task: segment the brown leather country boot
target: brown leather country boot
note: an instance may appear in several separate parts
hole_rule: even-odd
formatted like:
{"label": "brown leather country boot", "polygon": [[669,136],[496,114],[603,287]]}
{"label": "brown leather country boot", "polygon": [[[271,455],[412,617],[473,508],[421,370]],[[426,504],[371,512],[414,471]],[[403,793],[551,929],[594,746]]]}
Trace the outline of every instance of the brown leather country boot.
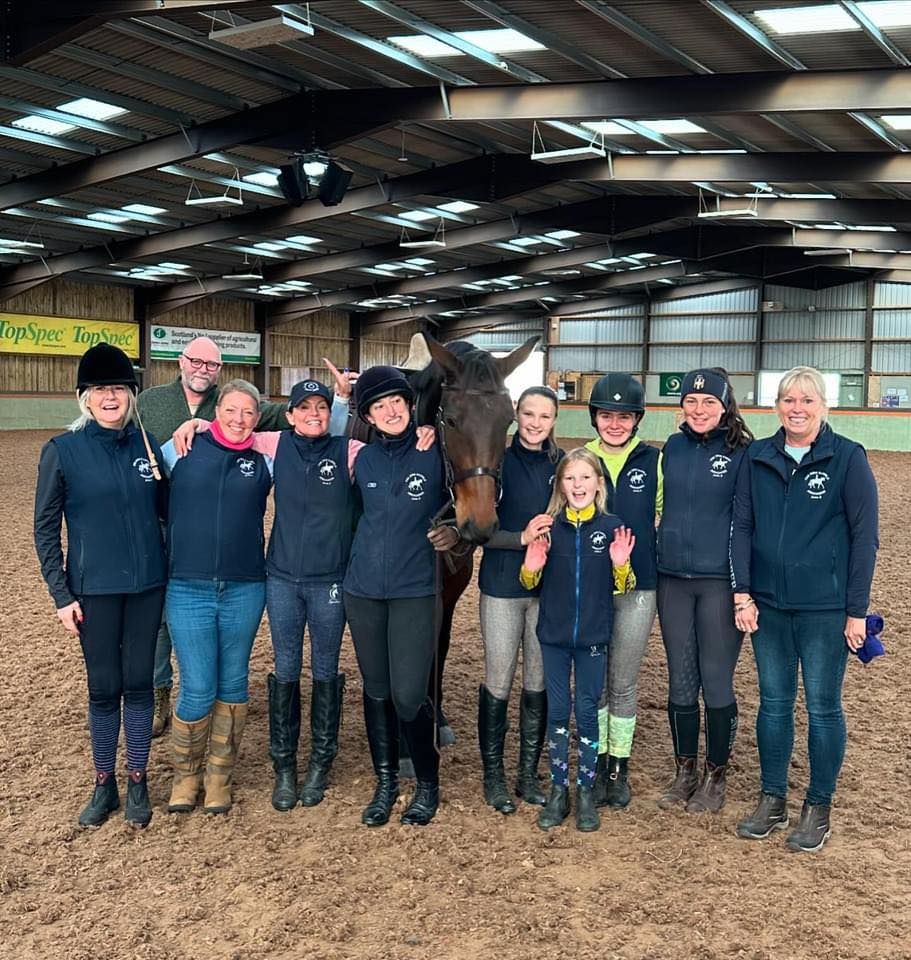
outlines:
{"label": "brown leather country boot", "polygon": [[706,761],[702,780],[698,787],[686,804],[686,812],[693,813],[707,812],[716,813],[723,807],[725,801],[726,787],[726,765],[717,766]]}
{"label": "brown leather country boot", "polygon": [[186,722],[180,719],[175,712],[172,718],[171,739],[174,777],[167,809],[172,813],[189,813],[195,808],[202,779],[202,768],[208,742],[211,714],[195,722]]}
{"label": "brown leather country boot", "polygon": [[226,814],[232,806],[232,788],[234,767],[245,724],[248,707],[247,703],[233,704],[216,700],[213,709],[209,745],[208,759],[204,778],[205,794],[204,811],[209,814]]}

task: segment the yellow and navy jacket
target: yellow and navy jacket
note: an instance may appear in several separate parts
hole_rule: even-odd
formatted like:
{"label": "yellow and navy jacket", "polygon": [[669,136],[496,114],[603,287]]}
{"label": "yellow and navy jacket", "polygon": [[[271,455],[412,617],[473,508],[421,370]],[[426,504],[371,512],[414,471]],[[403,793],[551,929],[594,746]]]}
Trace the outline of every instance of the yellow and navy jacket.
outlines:
{"label": "yellow and navy jacket", "polygon": [[876,484],[863,447],[824,426],[799,464],[786,452],[784,430],[752,444],[737,483],[731,550],[732,587],[735,592],[749,592],[757,600],[776,608],[795,611],[844,610],[851,617],[866,616],[878,545],[878,497]]}
{"label": "yellow and navy jacket", "polygon": [[597,513],[593,504],[578,512],[570,508],[554,521],[550,536],[551,541],[546,564],[542,571],[532,572],[521,566],[519,580],[526,589],[541,588],[537,632],[539,643],[567,647],[607,646],[611,637],[614,613],[613,594],[627,592],[636,588],[636,578],[630,563],[614,569],[609,550],[616,529],[625,524],[616,515]]}
{"label": "yellow and navy jacket", "polygon": [[622,516],[635,535],[636,542],[631,560],[633,568],[636,572],[637,590],[655,590],[657,585],[656,516],[662,512],[663,492],[662,459],[660,450],[642,441],[632,441],[616,480],[610,471],[612,457],[605,452],[597,438],[584,445],[601,460],[607,491],[607,509],[612,513]]}
{"label": "yellow and navy jacket", "polygon": [[660,574],[683,578],[704,578],[728,580],[730,576],[730,533],[737,476],[745,460],[747,447],[741,446],[732,451],[725,443],[725,430],[717,429],[701,436],[684,423],[679,432],[669,438],[663,449],[662,468],[664,483],[663,509],[657,535],[657,566]]}

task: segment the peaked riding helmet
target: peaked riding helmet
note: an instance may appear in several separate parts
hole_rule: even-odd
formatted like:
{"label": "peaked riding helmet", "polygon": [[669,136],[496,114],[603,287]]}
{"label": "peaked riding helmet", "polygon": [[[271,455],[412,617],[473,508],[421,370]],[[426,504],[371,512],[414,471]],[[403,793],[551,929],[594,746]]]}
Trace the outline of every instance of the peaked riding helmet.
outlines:
{"label": "peaked riding helmet", "polygon": [[597,429],[596,417],[598,410],[611,410],[621,412],[630,412],[638,414],[637,426],[645,411],[645,394],[643,386],[631,374],[621,373],[610,373],[601,377],[593,387],[589,400],[589,409],[592,426]]}
{"label": "peaked riding helmet", "polygon": [[78,365],[76,391],[80,393],[89,386],[124,385],[134,393],[138,393],[138,383],[132,362],[122,350],[104,341],[88,349],[81,357]]}
{"label": "peaked riding helmet", "polygon": [[406,377],[396,367],[381,365],[368,368],[355,382],[354,395],[358,415],[365,421],[371,405],[378,400],[388,396],[396,395],[403,396],[410,406],[414,401],[414,393]]}

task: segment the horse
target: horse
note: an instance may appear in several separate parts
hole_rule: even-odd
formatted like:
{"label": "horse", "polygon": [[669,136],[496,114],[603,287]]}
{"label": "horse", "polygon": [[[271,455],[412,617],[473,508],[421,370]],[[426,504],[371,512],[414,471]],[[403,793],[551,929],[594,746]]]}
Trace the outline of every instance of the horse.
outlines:
{"label": "horse", "polygon": [[[532,337],[505,357],[498,358],[466,341],[455,341],[445,346],[426,334],[417,334],[411,339],[409,356],[399,368],[407,376],[415,392],[415,418],[418,425],[434,425],[442,456],[450,499],[446,506],[450,519],[444,513],[435,520],[452,524],[460,535],[461,543],[447,556],[449,561],[441,566],[440,588],[441,608],[436,660],[427,692],[436,710],[440,746],[447,746],[456,741],[442,708],[444,665],[449,650],[455,605],[472,578],[474,550],[483,545],[498,528],[496,508],[499,496],[500,470],[509,427],[516,415],[504,380],[529,357],[540,338]],[[361,422],[355,439],[369,439]]]}

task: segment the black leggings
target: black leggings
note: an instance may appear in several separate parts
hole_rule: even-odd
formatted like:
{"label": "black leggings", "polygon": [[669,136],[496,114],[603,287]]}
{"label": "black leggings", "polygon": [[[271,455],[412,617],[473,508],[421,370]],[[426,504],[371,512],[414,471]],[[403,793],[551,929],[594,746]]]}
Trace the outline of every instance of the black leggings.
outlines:
{"label": "black leggings", "polygon": [[369,599],[344,593],[345,609],[367,695],[376,700],[392,700],[400,720],[407,722],[414,720],[428,695],[428,686],[435,655],[435,596],[401,599]]}
{"label": "black leggings", "polygon": [[121,699],[139,704],[152,703],[153,669],[156,640],[163,607],[165,588],[159,587],[142,593],[83,596],[79,599],[84,618],[80,628],[80,639],[86,666],[90,703],[104,710],[119,712]]}
{"label": "black leggings", "polygon": [[697,704],[701,688],[706,708],[724,708],[735,702],[733,678],[742,643],[742,635],[734,625],[733,598],[729,582],[719,579],[687,579],[661,575],[658,580],[657,603],[662,635],[667,655],[669,679],[669,699],[673,704],[686,705]]}

